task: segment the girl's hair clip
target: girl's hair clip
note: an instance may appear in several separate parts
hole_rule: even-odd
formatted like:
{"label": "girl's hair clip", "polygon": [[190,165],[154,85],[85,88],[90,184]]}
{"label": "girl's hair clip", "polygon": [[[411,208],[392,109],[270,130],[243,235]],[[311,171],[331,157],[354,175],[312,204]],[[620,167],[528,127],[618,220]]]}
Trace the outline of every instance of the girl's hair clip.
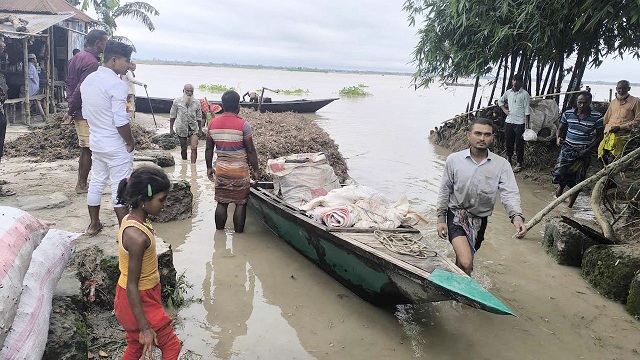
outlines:
{"label": "girl's hair clip", "polygon": [[151,197],[153,196],[152,189],[150,184],[148,184],[147,187],[147,194],[150,198]]}

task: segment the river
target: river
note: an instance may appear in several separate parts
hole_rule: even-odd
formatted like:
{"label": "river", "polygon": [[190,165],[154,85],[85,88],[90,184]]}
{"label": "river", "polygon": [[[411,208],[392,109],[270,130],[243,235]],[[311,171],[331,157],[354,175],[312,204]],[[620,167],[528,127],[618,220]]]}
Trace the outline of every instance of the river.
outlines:
{"label": "river", "polygon": [[[193,219],[157,225],[159,235],[173,246],[175,266],[193,286],[186,294],[196,300],[177,313],[177,332],[186,348],[208,359],[613,359],[640,359],[640,324],[625,312],[623,306],[600,297],[581,277],[578,269],[557,265],[540,247],[542,226],[535,227],[523,240],[512,239],[513,229],[499,203],[489,222],[486,241],[477,255],[473,277],[490,290],[518,314],[518,318],[493,315],[452,302],[384,309],[373,306],[354,295],[274,235],[250,213],[244,234],[215,231],[213,187],[205,176],[204,149],[201,143],[197,165],[178,163],[172,171],[173,177],[190,181],[195,201]],[[236,88],[241,93],[263,87],[285,89],[306,88],[310,92],[302,96],[270,95],[274,100],[335,97],[341,88],[363,84],[372,95],[364,98],[342,98],[311,116],[335,140],[346,159],[351,177],[360,183],[376,188],[395,200],[405,194],[417,209],[431,215],[447,150],[436,147],[428,141],[429,131],[465,108],[472,91],[470,87],[433,87],[415,91],[410,85],[410,76],[287,71],[277,70],[138,64],[137,79],[148,84],[149,96],[173,97],[180,96],[183,84],[218,84]],[[530,218],[553,198],[551,189],[519,181],[526,218]],[[592,86],[596,101],[607,98],[609,86]],[[449,244],[437,239],[437,248],[452,256]],[[219,98],[220,94],[206,94],[196,90],[196,97]],[[487,87],[482,95],[487,96],[491,90]]]}

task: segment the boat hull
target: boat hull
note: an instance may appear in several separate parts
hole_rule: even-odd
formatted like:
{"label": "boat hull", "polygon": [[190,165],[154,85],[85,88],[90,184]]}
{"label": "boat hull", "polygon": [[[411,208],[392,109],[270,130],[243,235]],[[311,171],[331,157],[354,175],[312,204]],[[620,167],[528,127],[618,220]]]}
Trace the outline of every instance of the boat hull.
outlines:
{"label": "boat hull", "polygon": [[380,306],[449,300],[453,300],[454,296],[443,291],[423,277],[398,268],[374,255],[342,239],[338,234],[328,231],[326,227],[295,213],[295,209],[285,209],[261,190],[252,189],[248,204],[250,210],[256,214],[272,231],[324,271],[363,299]]}
{"label": "boat hull", "polygon": [[[255,103],[241,102],[241,107],[249,109],[258,110],[258,106],[261,112],[271,112],[278,113],[285,112],[308,113],[313,113],[339,98],[327,98],[329,99],[307,100],[281,101],[276,101],[269,103],[264,103],[260,105]],[[174,99],[163,98],[145,97],[136,97],[135,103],[137,112],[146,113],[169,113]],[[213,104],[221,105],[221,101],[209,101]]]}

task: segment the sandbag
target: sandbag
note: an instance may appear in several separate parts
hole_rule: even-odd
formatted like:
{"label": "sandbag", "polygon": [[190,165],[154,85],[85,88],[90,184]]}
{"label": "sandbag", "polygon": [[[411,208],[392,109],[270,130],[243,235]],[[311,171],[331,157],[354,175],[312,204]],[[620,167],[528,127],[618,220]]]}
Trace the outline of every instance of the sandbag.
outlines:
{"label": "sandbag", "polygon": [[19,209],[0,205],[0,346],[2,345],[14,320],[23,286],[23,281],[28,269],[34,250],[41,242],[48,230],[48,226],[44,223],[26,212]]}
{"label": "sandbag", "polygon": [[[536,134],[540,134],[540,136],[536,136],[536,141],[545,142],[555,138],[557,127],[558,129],[560,114],[558,105],[555,100],[547,99],[532,99],[530,102],[530,122],[531,128]],[[549,136],[543,138],[541,130],[548,129]]]}
{"label": "sandbag", "polygon": [[313,199],[325,195],[330,191],[341,187],[333,169],[328,163],[327,159],[323,153],[305,153],[303,154],[296,154],[275,159],[269,159],[267,163],[267,173],[272,175],[275,192],[281,194],[284,200],[288,203],[294,206],[301,206]]}
{"label": "sandbag", "polygon": [[23,289],[15,318],[0,353],[0,360],[42,359],[47,341],[53,294],[57,284],[73,252],[75,241],[81,234],[68,232],[51,228],[34,252],[27,272],[24,278]]}

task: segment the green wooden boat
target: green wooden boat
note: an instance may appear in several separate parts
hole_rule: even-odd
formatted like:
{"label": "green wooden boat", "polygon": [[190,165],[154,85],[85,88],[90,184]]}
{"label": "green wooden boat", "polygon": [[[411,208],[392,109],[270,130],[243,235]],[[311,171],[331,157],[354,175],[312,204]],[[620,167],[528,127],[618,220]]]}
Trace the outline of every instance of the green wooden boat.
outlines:
{"label": "green wooden boat", "polygon": [[[512,311],[458,268],[453,262],[426,243],[434,255],[425,259],[421,259],[393,252],[384,247],[373,234],[373,230],[350,228],[330,228],[306,216],[304,212],[288,204],[273,194],[268,183],[262,183],[251,189],[248,207],[277,235],[331,276],[360,297],[374,304],[381,306],[454,300],[492,313],[515,315]],[[382,230],[390,232],[420,233],[416,228],[399,228]]]}

